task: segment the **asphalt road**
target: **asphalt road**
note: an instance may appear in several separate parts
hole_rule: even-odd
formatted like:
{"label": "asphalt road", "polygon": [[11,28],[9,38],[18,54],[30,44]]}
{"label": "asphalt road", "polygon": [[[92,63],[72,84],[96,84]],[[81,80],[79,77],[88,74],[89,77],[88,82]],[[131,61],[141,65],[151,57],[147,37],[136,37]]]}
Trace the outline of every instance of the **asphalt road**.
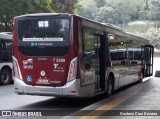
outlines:
{"label": "asphalt road", "polygon": [[[18,95],[15,93],[14,92],[14,85],[7,85],[5,86],[0,86],[0,110],[56,110],[52,112],[54,113],[58,113],[54,115],[61,116],[66,116],[92,104],[105,98],[107,97],[105,96],[100,96],[88,99],[83,99],[65,98],[50,97],[44,96],[38,96],[22,95]],[[2,118],[6,118],[8,119],[10,117],[0,117],[0,119]],[[11,119],[15,118],[16,119],[17,119],[17,117],[13,117]],[[71,110],[67,112],[66,110]],[[53,117],[56,118],[56,117],[57,116]],[[51,117],[46,117],[49,118]],[[35,116],[34,118],[36,118]],[[58,116],[57,118],[59,118]]]}
{"label": "asphalt road", "polygon": [[[14,85],[0,86],[0,110],[34,110],[38,111],[39,110],[52,110],[49,112],[56,113],[54,117],[48,116],[44,117],[1,117],[0,115],[0,119],[42,119],[55,119],[64,118],[67,116],[77,112],[86,108],[89,107],[89,111],[90,110],[95,110],[96,108],[96,103],[100,103],[101,106],[101,101],[106,100],[108,101],[106,102],[110,102],[114,100],[119,98],[118,94],[124,94],[126,90],[131,89],[134,87],[140,85],[138,84],[133,84],[126,87],[119,89],[121,90],[116,91],[114,95],[108,98],[107,97],[103,95],[92,98],[84,99],[65,98],[48,97],[44,96],[36,96],[22,95],[18,95],[14,93]],[[94,105],[94,106],[90,108],[89,105]],[[71,119],[75,117],[71,116],[69,116]],[[130,92],[134,92],[133,90]],[[69,110],[71,111],[66,111]]]}

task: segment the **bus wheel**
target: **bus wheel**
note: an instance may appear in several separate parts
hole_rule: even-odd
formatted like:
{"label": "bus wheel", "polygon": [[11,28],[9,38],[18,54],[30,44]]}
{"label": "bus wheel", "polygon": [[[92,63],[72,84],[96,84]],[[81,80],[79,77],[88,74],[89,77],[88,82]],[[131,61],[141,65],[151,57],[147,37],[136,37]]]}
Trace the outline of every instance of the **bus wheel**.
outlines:
{"label": "bus wheel", "polygon": [[113,80],[114,80],[112,76],[110,76],[108,77],[107,86],[107,93],[106,91],[107,95],[107,96],[111,96],[113,93],[114,89],[114,85],[113,82],[114,84]]}
{"label": "bus wheel", "polygon": [[141,83],[143,81],[144,75],[142,71],[140,75],[140,80],[137,82]]}
{"label": "bus wheel", "polygon": [[0,84],[5,85],[10,84],[12,80],[11,72],[7,69],[2,69],[0,75]]}

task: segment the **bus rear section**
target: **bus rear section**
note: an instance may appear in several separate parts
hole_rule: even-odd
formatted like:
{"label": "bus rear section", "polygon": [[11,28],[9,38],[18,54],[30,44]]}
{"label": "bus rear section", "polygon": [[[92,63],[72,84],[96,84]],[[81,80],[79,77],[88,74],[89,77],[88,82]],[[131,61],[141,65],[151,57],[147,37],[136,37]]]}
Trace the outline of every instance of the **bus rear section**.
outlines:
{"label": "bus rear section", "polygon": [[81,82],[78,80],[76,80],[77,76],[77,67],[78,59],[76,53],[71,45],[71,39],[73,35],[71,31],[72,27],[72,16],[65,14],[32,14],[34,15],[19,16],[14,19],[13,42],[13,54],[14,74],[15,92],[19,94],[40,95],[68,96],[78,96],[78,89],[76,85]]}
{"label": "bus rear section", "polygon": [[9,84],[13,82],[12,77],[12,71],[13,67],[12,60],[12,33],[10,32],[0,32],[0,85],[5,85]]}

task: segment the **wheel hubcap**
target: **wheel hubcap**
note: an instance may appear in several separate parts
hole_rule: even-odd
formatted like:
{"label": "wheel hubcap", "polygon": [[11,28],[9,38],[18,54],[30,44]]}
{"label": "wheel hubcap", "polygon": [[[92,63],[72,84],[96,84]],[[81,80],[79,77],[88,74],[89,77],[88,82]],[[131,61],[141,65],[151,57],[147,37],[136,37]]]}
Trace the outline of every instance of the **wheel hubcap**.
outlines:
{"label": "wheel hubcap", "polygon": [[7,73],[3,73],[1,79],[2,77],[2,81],[6,83],[8,81],[9,77]]}

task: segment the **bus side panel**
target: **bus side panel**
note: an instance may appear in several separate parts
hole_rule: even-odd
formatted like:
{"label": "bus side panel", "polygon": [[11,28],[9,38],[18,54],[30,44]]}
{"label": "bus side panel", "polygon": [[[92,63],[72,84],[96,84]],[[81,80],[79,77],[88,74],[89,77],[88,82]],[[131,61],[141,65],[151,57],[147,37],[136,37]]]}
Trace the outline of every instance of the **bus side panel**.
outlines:
{"label": "bus side panel", "polygon": [[82,25],[83,19],[82,19],[78,17],[77,16],[78,20],[77,22],[78,26],[78,33],[77,31],[78,35],[78,56],[79,60],[78,67],[78,73],[77,75],[80,80],[80,93],[81,97],[90,97],[94,96],[94,94],[95,84],[93,82],[89,82],[89,81],[86,76],[85,67],[84,52],[84,43],[83,39],[84,35],[84,31],[82,30],[84,30]]}
{"label": "bus side panel", "polygon": [[[140,77],[141,67],[141,55],[142,57],[141,51],[141,47],[143,44],[142,42],[135,40],[131,38],[129,38],[122,36],[115,35],[114,38],[111,39],[110,52],[110,57],[111,55],[112,62],[114,69],[115,79],[118,79],[119,77],[119,87],[121,87],[132,83],[138,81]],[[114,39],[113,43],[112,44],[112,39]]]}

